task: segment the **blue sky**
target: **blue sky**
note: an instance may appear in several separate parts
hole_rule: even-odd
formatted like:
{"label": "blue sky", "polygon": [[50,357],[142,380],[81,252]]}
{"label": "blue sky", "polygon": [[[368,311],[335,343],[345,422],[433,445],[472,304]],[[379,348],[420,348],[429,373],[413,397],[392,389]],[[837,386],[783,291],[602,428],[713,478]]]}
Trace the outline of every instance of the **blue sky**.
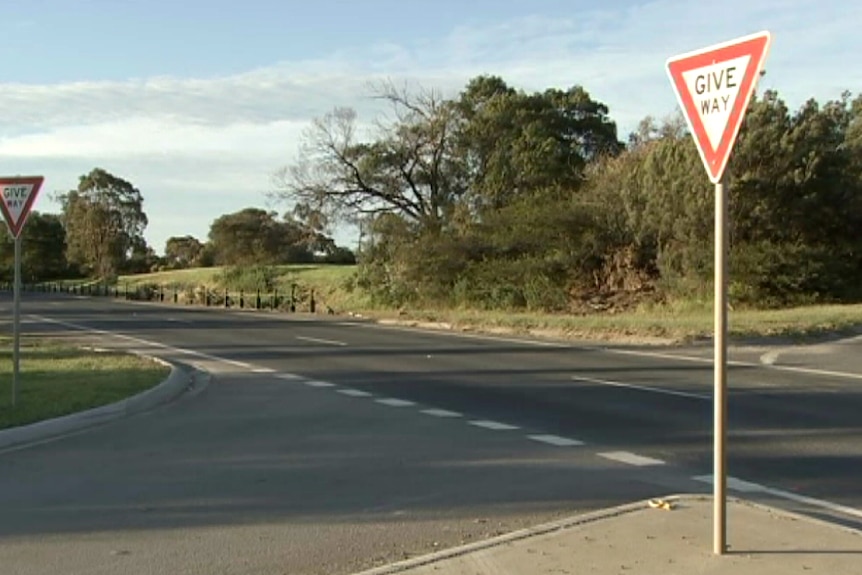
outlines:
{"label": "blue sky", "polygon": [[[608,105],[623,138],[647,113],[659,117],[675,112],[677,104],[663,67],[668,56],[764,29],[772,30],[774,38],[762,87],[775,87],[793,108],[808,98],[836,99],[844,89],[860,92],[862,37],[855,28],[862,19],[862,4],[845,0],[728,0],[720,3],[683,0],[544,1],[428,0],[310,1],[0,0],[0,18],[6,29],[0,51],[0,175],[21,173],[44,174],[46,183],[34,210],[59,211],[50,194],[74,188],[78,177],[97,165],[131,181],[142,191],[150,222],[145,237],[160,253],[168,236],[191,234],[204,239],[215,217],[250,206],[285,209],[267,202],[274,172],[292,161],[305,126],[337,105],[356,107],[361,122],[371,123],[377,110],[367,96],[369,79],[411,80],[454,96],[469,78],[482,73],[500,74],[512,86],[532,91],[579,84]],[[338,241],[353,245],[351,230],[335,231]]]}

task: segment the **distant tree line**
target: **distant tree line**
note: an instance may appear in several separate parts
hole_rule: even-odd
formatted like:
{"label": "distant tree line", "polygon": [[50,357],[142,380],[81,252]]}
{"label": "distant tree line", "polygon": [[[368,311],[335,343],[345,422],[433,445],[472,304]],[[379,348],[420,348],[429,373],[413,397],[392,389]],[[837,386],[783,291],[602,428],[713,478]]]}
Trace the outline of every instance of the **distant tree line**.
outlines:
{"label": "distant tree line", "polygon": [[[203,242],[191,236],[173,237],[167,240],[163,256],[158,256],[143,236],[148,220],[143,207],[143,195],[133,184],[100,168],[80,177],[77,188],[56,196],[61,205],[61,214],[32,212],[22,232],[22,279],[27,282],[87,277],[111,282],[119,275],[198,266],[239,266],[321,262],[332,263],[355,263],[354,252],[338,246],[316,226],[302,222],[292,214],[279,219],[276,213],[252,207],[221,216],[212,222],[208,239]],[[10,282],[13,276],[14,242],[5,232],[0,239],[0,282]]]}
{"label": "distant tree line", "polygon": [[[362,231],[359,283],[385,305],[422,305],[574,311],[596,302],[688,299],[711,299],[713,248],[713,191],[686,125],[679,115],[658,122],[649,116],[622,142],[606,105],[593,99],[582,86],[531,93],[512,88],[496,75],[474,77],[454,99],[444,99],[432,90],[409,91],[384,83],[376,94],[390,105],[392,114],[371,137],[359,139],[356,112],[340,107],[313,122],[301,143],[299,159],[280,171],[277,197],[306,212],[357,223]],[[774,90],[753,97],[728,169],[731,211],[731,304],[769,306],[862,299],[862,98],[845,94],[822,105],[813,98],[792,112]]]}

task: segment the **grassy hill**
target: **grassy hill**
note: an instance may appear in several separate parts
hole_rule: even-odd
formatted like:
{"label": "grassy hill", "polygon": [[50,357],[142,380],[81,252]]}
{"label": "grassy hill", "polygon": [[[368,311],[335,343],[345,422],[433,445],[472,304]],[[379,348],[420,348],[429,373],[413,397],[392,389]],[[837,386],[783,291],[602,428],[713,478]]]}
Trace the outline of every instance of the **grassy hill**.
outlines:
{"label": "grassy hill", "polygon": [[301,305],[306,304],[313,292],[317,307],[324,310],[328,307],[337,312],[368,310],[372,307],[367,295],[351,287],[357,266],[344,265],[309,264],[238,268],[212,267],[165,271],[145,274],[121,276],[118,280],[119,290],[161,287],[171,296],[175,290],[188,300],[192,293],[198,293],[205,289],[222,296],[226,289],[231,297],[238,298],[241,291],[247,298],[260,292],[265,304],[274,295],[287,296],[293,292]]}
{"label": "grassy hill", "polygon": [[[388,309],[374,306],[369,295],[354,284],[356,266],[312,265],[287,265],[268,268],[249,268],[241,270],[218,268],[189,269],[120,277],[119,290],[160,287],[166,291],[166,301],[171,301],[175,289],[180,301],[205,289],[214,293],[213,305],[219,305],[226,289],[234,299],[242,289],[248,303],[255,299],[258,285],[268,286],[261,290],[264,308],[268,308],[273,294],[286,299],[294,287],[298,311],[308,311],[309,296],[313,291],[318,313],[359,314],[379,320],[425,326],[506,334],[525,334],[558,338],[624,341],[642,343],[667,343],[694,340],[711,336],[713,319],[711,303],[665,306],[653,305],[619,313],[599,312],[581,315],[537,313],[522,311],[485,311],[465,309],[420,309],[416,308]],[[858,334],[862,325],[862,305],[823,305],[774,310],[730,310],[730,335],[735,338],[773,336],[802,339],[837,333]],[[283,310],[287,300],[283,299],[279,305]]]}

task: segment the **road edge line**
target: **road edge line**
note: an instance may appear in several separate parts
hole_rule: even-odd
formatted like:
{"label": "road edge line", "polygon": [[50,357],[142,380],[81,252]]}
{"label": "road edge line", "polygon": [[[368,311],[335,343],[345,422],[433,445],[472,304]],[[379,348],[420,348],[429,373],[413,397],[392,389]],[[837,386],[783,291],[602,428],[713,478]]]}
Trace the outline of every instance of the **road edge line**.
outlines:
{"label": "road edge line", "polygon": [[150,410],[173,400],[189,389],[193,381],[192,374],[185,368],[151,356],[144,356],[156,361],[169,364],[172,370],[167,377],[155,386],[136,394],[113,403],[33,423],[0,430],[0,455],[11,449],[18,450],[47,440],[56,438]]}

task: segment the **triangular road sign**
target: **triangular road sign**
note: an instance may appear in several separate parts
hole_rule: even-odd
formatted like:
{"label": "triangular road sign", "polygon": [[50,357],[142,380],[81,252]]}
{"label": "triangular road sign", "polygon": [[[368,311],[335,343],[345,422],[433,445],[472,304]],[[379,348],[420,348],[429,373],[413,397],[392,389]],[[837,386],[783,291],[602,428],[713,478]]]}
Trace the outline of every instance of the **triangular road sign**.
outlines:
{"label": "triangular road sign", "polygon": [[0,208],[6,221],[9,231],[13,238],[18,238],[44,180],[43,176],[33,176],[31,177],[0,177]]}
{"label": "triangular road sign", "polygon": [[771,33],[765,31],[669,58],[667,62],[667,71],[711,181],[716,184],[721,180],[748,105],[763,67],[771,42]]}

